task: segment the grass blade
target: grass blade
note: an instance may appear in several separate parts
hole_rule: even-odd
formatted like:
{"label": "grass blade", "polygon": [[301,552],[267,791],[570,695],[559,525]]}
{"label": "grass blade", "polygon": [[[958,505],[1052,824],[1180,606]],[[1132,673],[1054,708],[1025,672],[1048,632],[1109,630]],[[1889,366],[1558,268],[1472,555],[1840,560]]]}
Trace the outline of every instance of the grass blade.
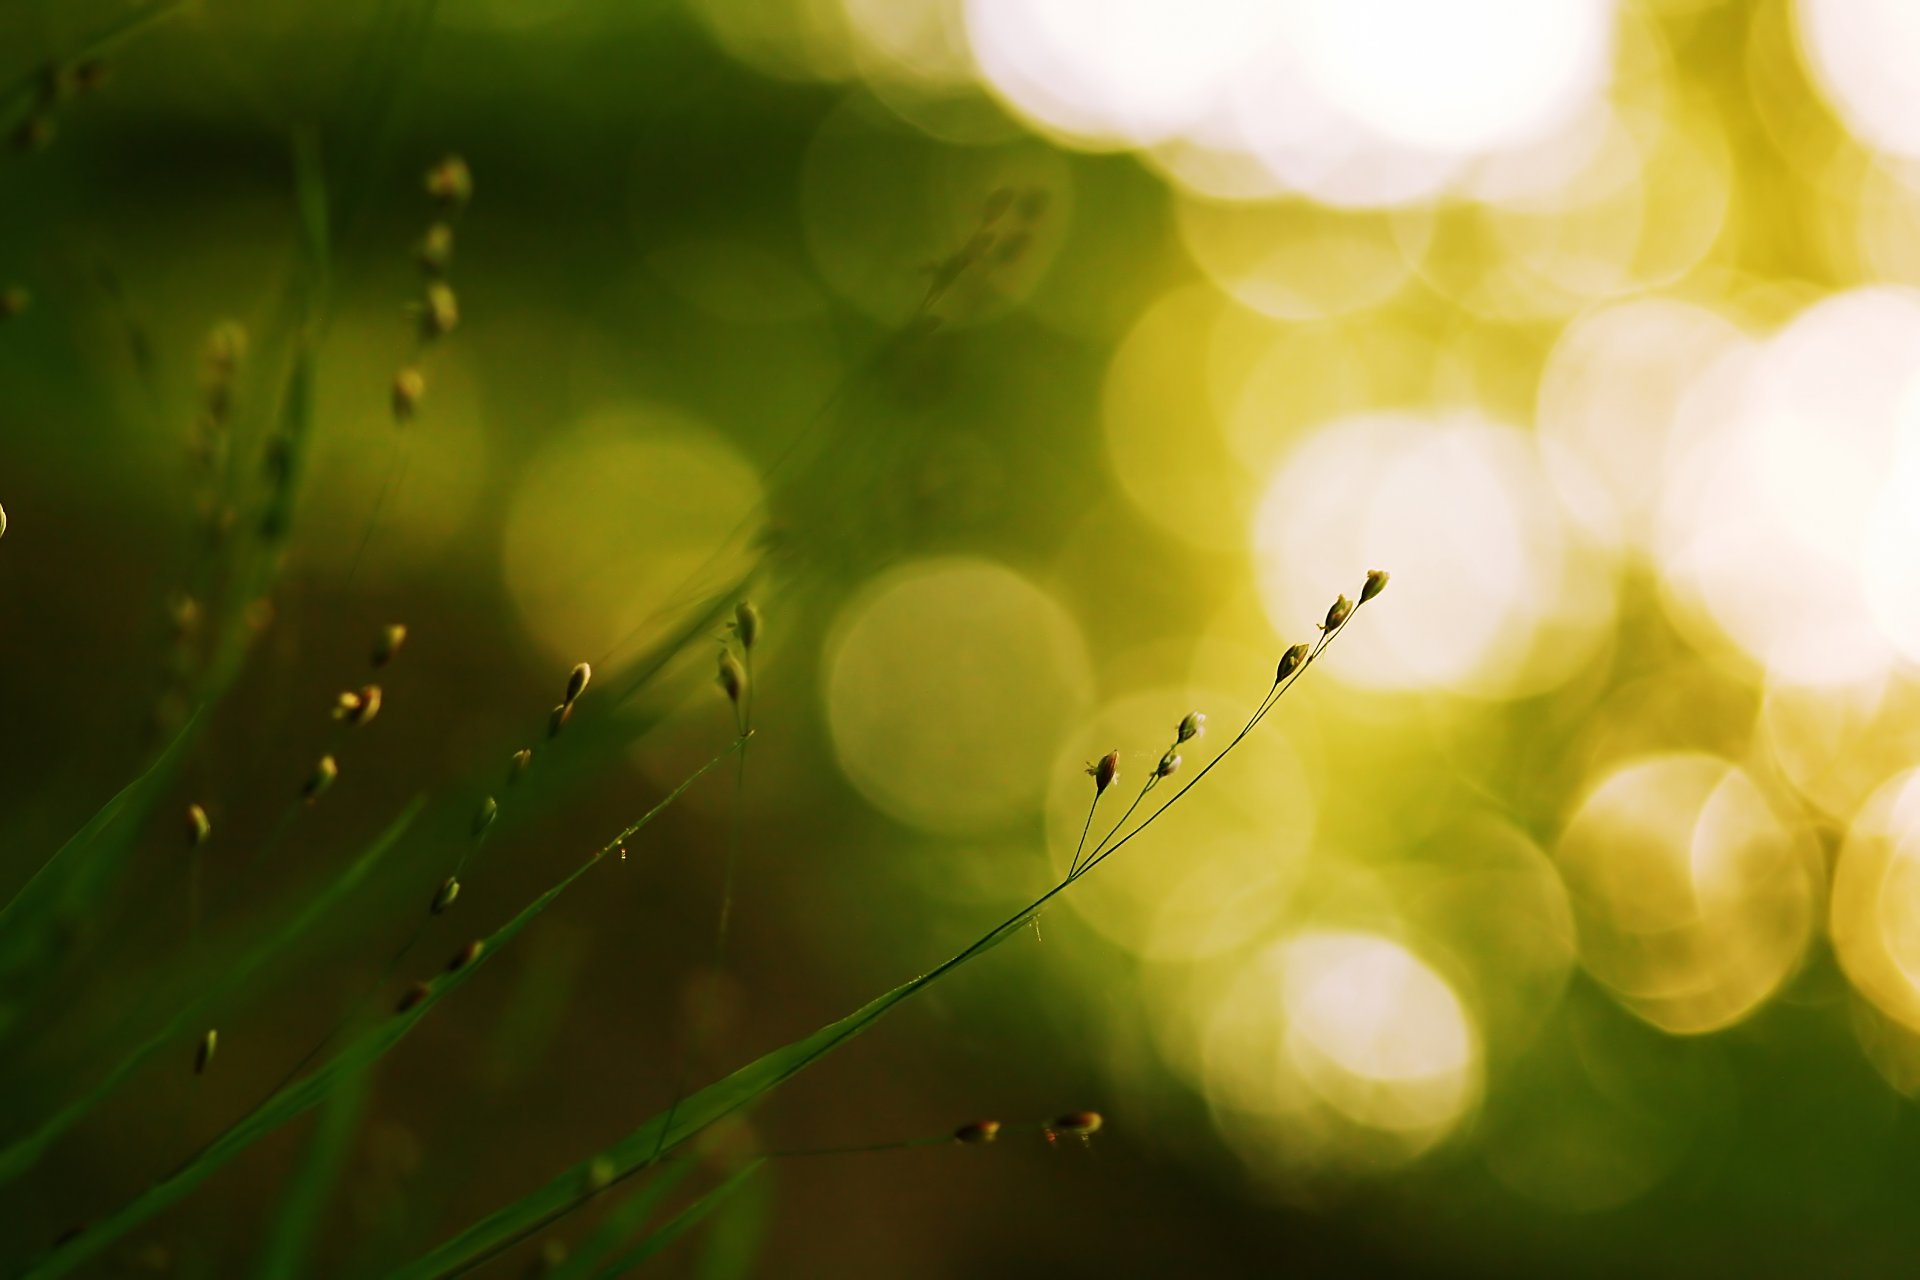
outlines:
{"label": "grass blade", "polygon": [[305,1273],[318,1225],[353,1148],[372,1075],[368,1072],[335,1091],[320,1110],[306,1150],[285,1191],[255,1275],[258,1280],[293,1280]]}
{"label": "grass blade", "polygon": [[715,1122],[743,1108],[877,1022],[892,1009],[957,968],[1017,934],[1032,915],[1066,887],[1063,883],[934,969],[895,988],[835,1022],[767,1054],[655,1116],[605,1152],[573,1166],[537,1190],[486,1217],[394,1274],[397,1280],[423,1280],[455,1272],[519,1240],[572,1209],[586,1197],[591,1168],[597,1161],[611,1167],[614,1178],[626,1177],[656,1161]]}
{"label": "grass blade", "polygon": [[759,1172],[765,1163],[765,1159],[756,1159],[738,1170],[642,1240],[633,1248],[597,1273],[597,1280],[619,1276],[639,1266],[666,1248],[717,1209]]}
{"label": "grass blade", "polygon": [[372,1065],[400,1042],[431,1009],[469,980],[535,918],[622,841],[647,824],[697,781],[741,747],[742,738],[735,741],[686,779],[634,823],[483,940],[485,945],[474,961],[433,981],[424,999],[367,1031],[307,1076],[280,1089],[182,1165],[120,1209],[40,1258],[24,1274],[34,1280],[66,1275],[151,1217],[181,1200],[197,1186],[254,1143],[309,1110]]}
{"label": "grass blade", "polygon": [[569,1253],[565,1261],[547,1280],[589,1280],[596,1272],[596,1267],[618,1247],[622,1241],[641,1229],[670,1192],[695,1167],[691,1161],[678,1161],[667,1165],[654,1174],[649,1182],[607,1213],[593,1233]]}
{"label": "grass blade", "polygon": [[31,1133],[0,1149],[0,1184],[20,1175],[34,1165],[48,1147],[161,1051],[176,1047],[201,1024],[203,1011],[269,964],[272,958],[327,915],[358,887],[401,838],[424,806],[418,798],[337,877],[303,904],[290,920],[263,935],[253,947],[220,970],[212,985],[175,1013],[158,1032],[126,1056],[97,1084],[45,1120]]}
{"label": "grass blade", "polygon": [[[171,781],[200,724],[198,716],[186,723],[146,770],[116,794],[38,870],[0,911],[0,981],[22,972],[44,973],[46,955],[56,935],[80,923],[122,868],[145,819]],[[0,1010],[0,1028],[10,1021],[22,994],[18,986],[7,994],[12,1004]]]}

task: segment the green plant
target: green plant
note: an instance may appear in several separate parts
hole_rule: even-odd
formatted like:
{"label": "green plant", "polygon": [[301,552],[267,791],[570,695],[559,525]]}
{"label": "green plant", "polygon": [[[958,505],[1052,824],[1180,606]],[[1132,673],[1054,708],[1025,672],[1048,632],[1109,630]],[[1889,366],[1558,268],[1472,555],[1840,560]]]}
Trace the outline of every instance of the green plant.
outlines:
{"label": "green plant", "polygon": [[[298,1274],[358,1123],[374,1066],[562,896],[714,769],[733,761],[736,802],[714,935],[715,967],[725,964],[742,838],[737,804],[754,735],[755,649],[763,623],[747,592],[775,577],[764,560],[739,578],[694,596],[651,648],[599,678],[582,662],[543,727],[496,757],[510,763],[504,788],[476,778],[457,796],[409,802],[351,857],[274,913],[276,923],[237,940],[204,937],[199,898],[202,848],[220,835],[200,799],[184,799],[191,949],[180,970],[187,995],[109,1053],[63,1104],[0,1141],[0,1184],[26,1177],[56,1142],[94,1114],[140,1069],[177,1051],[199,1076],[213,1070],[221,1037],[208,1012],[282,958],[310,931],[343,911],[372,877],[397,862],[420,882],[418,916],[372,984],[264,1097],[122,1204],[23,1264],[26,1276],[67,1275],[190,1193],[240,1154],[310,1111],[320,1117],[270,1225],[259,1274]],[[176,604],[173,664],[160,718],[172,722],[168,743],[0,908],[0,1036],[54,1000],[53,986],[86,960],[89,932],[228,702],[269,619],[276,577],[298,531],[302,482],[315,431],[316,361],[332,308],[336,244],[364,201],[376,128],[370,126],[345,164],[328,169],[316,133],[292,139],[299,262],[270,325],[256,335],[222,325],[207,340],[197,452],[202,468],[205,550]],[[634,1180],[641,1180],[558,1274],[607,1276],[641,1264],[738,1194],[770,1160],[992,1139],[997,1121],[897,1143],[764,1153],[735,1165],[656,1228],[645,1224],[697,1165],[687,1152],[694,1141],[1036,920],[1051,902],[1148,829],[1252,732],[1347,624],[1354,608],[1343,596],[1328,612],[1317,644],[1289,649],[1253,715],[1217,754],[1176,783],[1205,717],[1189,713],[1121,816],[1087,847],[1103,794],[1120,774],[1117,752],[1098,764],[1081,845],[1065,877],[939,964],[842,1017],[700,1088],[678,1088],[668,1107],[534,1190],[457,1232],[396,1272],[420,1277],[460,1274]],[[456,953],[446,972],[407,985],[391,1004],[391,986],[420,944],[429,921],[454,909],[468,868],[499,831],[534,822],[665,717],[678,689],[678,660],[719,634],[718,682],[734,714],[731,736],[710,758],[521,909]],[[425,186],[439,207],[418,251],[428,279],[414,314],[417,338],[393,376],[390,405],[400,430],[428,410],[424,357],[455,330],[460,309],[448,279],[456,218],[473,191],[465,163],[452,156],[429,171]],[[938,265],[918,311],[885,339],[853,378],[868,377],[930,334],[955,285],[1007,258],[979,234]],[[367,113],[377,123],[431,4],[389,4],[366,63]],[[319,757],[250,856],[255,866],[295,836],[355,763],[347,741]],[[103,50],[178,7],[153,3],[126,15],[46,81],[66,85]],[[341,734],[381,714],[382,687],[355,677],[332,708]],[[370,666],[379,672],[398,659],[406,629],[391,623],[376,638]],[[1085,1138],[1101,1124],[1094,1113],[1071,1113],[1032,1130]],[[357,570],[398,483],[390,472],[352,561]],[[29,85],[15,94],[33,121],[58,101]],[[1378,595],[1385,575],[1369,574],[1359,603]],[[1178,788],[1129,826],[1150,797]]]}

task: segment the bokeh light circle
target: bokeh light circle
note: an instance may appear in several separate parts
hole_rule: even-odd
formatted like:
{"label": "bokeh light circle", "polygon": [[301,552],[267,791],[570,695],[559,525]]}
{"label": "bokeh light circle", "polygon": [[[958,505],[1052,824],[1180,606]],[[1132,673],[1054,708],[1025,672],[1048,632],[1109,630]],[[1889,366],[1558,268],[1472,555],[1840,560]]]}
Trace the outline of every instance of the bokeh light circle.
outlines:
{"label": "bokeh light circle", "polygon": [[506,514],[502,553],[503,578],[523,626],[551,662],[562,666],[607,653],[662,622],[704,592],[734,579],[750,564],[753,536],[761,515],[762,491],[757,472],[724,438],[690,418],[657,405],[628,404],[602,409],[548,439],[526,469]]}
{"label": "bokeh light circle", "polygon": [[1061,743],[1092,697],[1091,665],[1077,623],[1049,593],[1009,568],[978,558],[940,558],[907,564],[868,584],[841,610],[823,652],[823,687],[829,728],[840,769],[867,800],[902,823],[941,833],[976,833],[1005,825],[1036,809]]}
{"label": "bokeh light circle", "polygon": [[1350,417],[1325,426],[1295,449],[1260,504],[1253,528],[1263,602],[1281,637],[1297,640],[1339,592],[1351,594],[1365,568],[1386,568],[1393,576],[1393,603],[1371,615],[1327,655],[1331,667],[1344,681],[1379,688],[1430,688],[1482,696],[1517,696],[1559,683],[1593,653],[1613,618],[1613,587],[1604,565],[1570,535],[1549,491],[1532,436],[1468,415],[1429,419],[1400,413]]}
{"label": "bokeh light circle", "polygon": [[1784,820],[1748,774],[1722,759],[1702,754],[1676,754],[1638,760],[1610,772],[1589,791],[1557,841],[1556,860],[1572,894],[1583,966],[1629,1010],[1671,1034],[1696,1034],[1718,1030],[1748,1017],[1796,971],[1821,913],[1818,855],[1808,833]]}

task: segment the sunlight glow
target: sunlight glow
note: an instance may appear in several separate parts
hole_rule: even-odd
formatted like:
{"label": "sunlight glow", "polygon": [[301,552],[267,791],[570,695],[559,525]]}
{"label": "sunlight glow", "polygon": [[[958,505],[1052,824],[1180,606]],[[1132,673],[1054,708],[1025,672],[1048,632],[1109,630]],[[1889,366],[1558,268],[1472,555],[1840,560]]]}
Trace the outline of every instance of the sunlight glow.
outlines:
{"label": "sunlight glow", "polygon": [[916,561],[880,576],[843,607],[822,650],[824,698],[836,756],[847,779],[874,805],[904,823],[932,831],[969,833],[992,829],[1025,816],[1040,797],[1060,745],[1090,699],[1089,662],[1077,623],[1050,594],[1008,568],[986,560],[953,558]]}
{"label": "sunlight glow", "polygon": [[1797,968],[1817,922],[1819,867],[1816,846],[1802,829],[1788,825],[1747,774],[1725,761],[1699,753],[1642,759],[1611,772],[1590,791],[1561,835],[1555,855],[1573,897],[1583,966],[1631,1011],[1671,1034],[1699,1034],[1734,1025],[1756,1010]]}

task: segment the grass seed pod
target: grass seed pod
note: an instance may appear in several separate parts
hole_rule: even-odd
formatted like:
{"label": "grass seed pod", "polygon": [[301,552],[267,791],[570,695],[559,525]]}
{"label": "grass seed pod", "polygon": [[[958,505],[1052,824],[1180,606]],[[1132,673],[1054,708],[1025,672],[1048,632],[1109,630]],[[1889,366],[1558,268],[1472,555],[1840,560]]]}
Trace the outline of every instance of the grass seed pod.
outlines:
{"label": "grass seed pod", "polygon": [[432,989],[426,982],[415,982],[406,989],[396,1005],[396,1014],[404,1014],[418,1007],[432,995]]}
{"label": "grass seed pod", "polygon": [[577,700],[590,683],[592,672],[590,664],[583,662],[576,665],[570,673],[564,701],[569,705]]}
{"label": "grass seed pod", "polygon": [[449,877],[436,892],[430,906],[430,913],[434,915],[443,914],[458,897],[461,887],[457,878]]}
{"label": "grass seed pod", "polygon": [[448,972],[456,972],[470,965],[480,957],[485,948],[484,941],[477,939],[468,943],[450,958],[447,968]]}
{"label": "grass seed pod", "polygon": [[1374,569],[1367,572],[1358,602],[1362,604],[1376,597],[1384,590],[1390,575],[1385,571]]}
{"label": "grass seed pod", "polygon": [[199,803],[191,803],[187,808],[185,819],[189,846],[196,848],[203,844],[210,837],[211,825],[205,809]]}
{"label": "grass seed pod", "polygon": [[963,1125],[954,1131],[953,1137],[956,1142],[969,1145],[982,1145],[993,1142],[1002,1126],[998,1120],[983,1120]]}
{"label": "grass seed pod", "polygon": [[390,624],[382,628],[377,638],[371,654],[371,665],[377,669],[386,666],[397,656],[407,637],[407,628],[401,624]]}
{"label": "grass seed pod", "polygon": [[335,782],[339,772],[337,763],[332,755],[324,755],[318,761],[304,788],[304,794],[309,802],[315,801],[329,790]]}
{"label": "grass seed pod", "polygon": [[213,1059],[217,1049],[218,1033],[216,1029],[208,1029],[195,1048],[194,1072],[197,1076],[204,1074]]}
{"label": "grass seed pod", "polygon": [[743,650],[752,649],[760,633],[761,620],[759,612],[751,602],[742,600],[735,607],[735,624],[736,632]]}

